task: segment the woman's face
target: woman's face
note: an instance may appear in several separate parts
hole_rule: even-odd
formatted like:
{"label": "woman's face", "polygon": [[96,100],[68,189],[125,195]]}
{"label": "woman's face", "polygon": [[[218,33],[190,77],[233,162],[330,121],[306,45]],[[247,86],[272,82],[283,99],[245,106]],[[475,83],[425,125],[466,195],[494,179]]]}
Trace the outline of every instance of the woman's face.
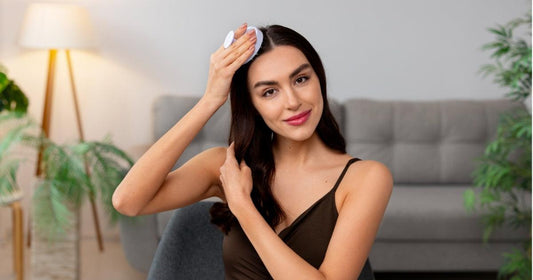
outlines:
{"label": "woman's face", "polygon": [[297,48],[290,46],[278,46],[256,58],[250,66],[248,74],[248,88],[251,95],[252,103],[270,129],[279,136],[296,141],[302,141],[308,139],[314,133],[322,115],[323,103],[319,79],[304,54]]}

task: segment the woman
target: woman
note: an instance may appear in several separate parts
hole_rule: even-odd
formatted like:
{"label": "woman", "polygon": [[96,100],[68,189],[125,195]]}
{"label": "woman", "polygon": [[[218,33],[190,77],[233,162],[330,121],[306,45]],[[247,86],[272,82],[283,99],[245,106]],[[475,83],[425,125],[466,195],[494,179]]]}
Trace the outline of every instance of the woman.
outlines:
{"label": "woman", "polygon": [[[212,54],[206,92],[196,105],[140,158],[117,188],[113,196],[113,203],[116,209],[125,215],[143,215],[182,207],[209,197],[218,196],[224,203],[215,205],[211,212],[214,221],[225,233],[223,252],[227,279],[356,279],[369,269],[367,259],[392,191],[392,177],[387,167],[377,161],[353,159],[345,151],[345,144],[327,104],[325,73],[319,56],[306,39],[292,30],[281,26],[261,28],[264,38],[258,53],[250,62],[243,64],[253,54],[256,37],[255,32],[245,32],[248,27],[244,24],[235,31],[235,42],[228,48],[221,47]],[[216,147],[200,153],[174,171],[169,172],[184,150],[217,109],[225,103],[231,90],[232,118],[229,147]]]}

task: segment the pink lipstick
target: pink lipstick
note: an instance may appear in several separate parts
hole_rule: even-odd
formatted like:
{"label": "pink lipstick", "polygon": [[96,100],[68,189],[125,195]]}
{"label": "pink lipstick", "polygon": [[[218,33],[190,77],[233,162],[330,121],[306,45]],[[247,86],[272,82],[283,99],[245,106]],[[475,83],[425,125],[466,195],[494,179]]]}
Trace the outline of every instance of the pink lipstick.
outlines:
{"label": "pink lipstick", "polygon": [[289,118],[284,120],[286,122],[290,125],[297,126],[304,124],[308,119],[310,115],[311,110],[309,110],[293,116]]}

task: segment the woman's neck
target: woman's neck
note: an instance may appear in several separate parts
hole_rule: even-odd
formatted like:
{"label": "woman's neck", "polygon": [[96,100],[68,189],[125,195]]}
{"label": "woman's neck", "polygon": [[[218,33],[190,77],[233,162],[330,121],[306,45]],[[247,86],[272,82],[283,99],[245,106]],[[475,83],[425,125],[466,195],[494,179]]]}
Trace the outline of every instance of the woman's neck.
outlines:
{"label": "woman's neck", "polygon": [[281,137],[276,137],[273,147],[273,153],[276,166],[285,165],[287,164],[294,167],[304,166],[312,162],[315,162],[332,151],[325,145],[316,132],[311,137],[303,141],[295,141]]}

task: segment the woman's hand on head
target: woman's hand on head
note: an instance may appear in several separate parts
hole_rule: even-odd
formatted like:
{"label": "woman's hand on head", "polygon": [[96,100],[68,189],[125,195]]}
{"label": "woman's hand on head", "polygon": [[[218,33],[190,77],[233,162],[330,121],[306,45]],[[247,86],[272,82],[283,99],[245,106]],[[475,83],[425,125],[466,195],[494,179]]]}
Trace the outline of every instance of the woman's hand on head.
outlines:
{"label": "woman's hand on head", "polygon": [[234,147],[234,143],[232,143],[227,149],[225,162],[220,168],[220,180],[222,184],[226,200],[230,209],[236,217],[240,211],[247,210],[245,208],[253,205],[250,194],[251,194],[253,183],[251,170],[242,159],[240,165],[235,157]]}
{"label": "woman's hand on head", "polygon": [[236,41],[232,44],[227,49],[222,45],[211,55],[209,73],[206,89],[204,97],[209,98],[222,104],[226,101],[230,90],[231,82],[234,74],[252,54],[255,48],[256,36],[255,32],[246,32],[247,28],[247,24],[243,24],[239,28],[235,30],[234,35]]}

